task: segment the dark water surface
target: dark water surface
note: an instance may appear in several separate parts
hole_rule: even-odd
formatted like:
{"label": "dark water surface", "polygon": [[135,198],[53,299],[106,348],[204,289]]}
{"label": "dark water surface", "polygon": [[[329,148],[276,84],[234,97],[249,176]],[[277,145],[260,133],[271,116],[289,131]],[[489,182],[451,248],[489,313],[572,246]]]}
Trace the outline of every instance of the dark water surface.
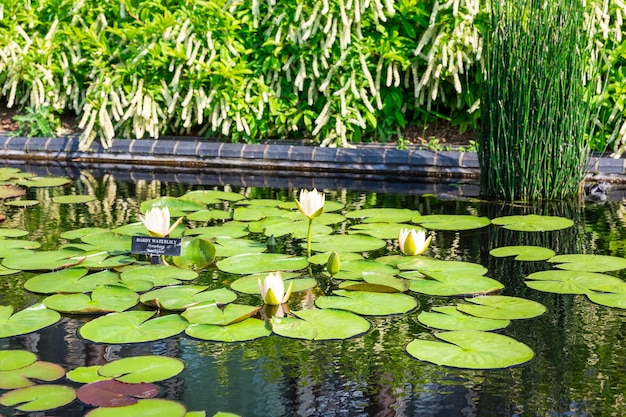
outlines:
{"label": "dark water surface", "polygon": [[[533,213],[565,216],[575,220],[575,226],[559,232],[529,233],[513,232],[491,226],[474,231],[436,232],[428,255],[438,259],[478,262],[489,268],[487,275],[505,284],[503,294],[524,297],[544,304],[549,312],[535,319],[515,321],[501,332],[532,347],[536,357],[522,366],[501,370],[477,371],[452,369],[417,361],[404,352],[407,341],[433,333],[416,321],[418,313],[434,305],[454,304],[453,299],[413,294],[420,303],[418,310],[406,315],[370,318],[373,329],[363,336],[344,341],[316,342],[293,340],[275,336],[245,343],[210,343],[183,336],[149,343],[114,345],[89,343],[77,336],[77,328],[90,317],[65,316],[59,324],[36,333],[0,340],[0,349],[25,349],[35,352],[41,360],[55,362],[70,370],[80,366],[103,364],[122,357],[150,354],[172,356],[186,361],[184,373],[159,384],[162,397],[182,402],[189,411],[205,411],[208,417],[221,410],[247,417],[289,416],[468,417],[512,416],[537,417],[621,417],[626,415],[626,311],[594,304],[582,295],[562,295],[538,292],[524,285],[524,275],[551,267],[545,262],[521,263],[488,255],[491,248],[514,245],[542,245],[561,253],[595,253],[625,257],[626,227],[624,223],[625,208],[620,201],[601,204],[545,203],[539,206],[489,204],[462,196],[454,185],[445,185],[439,198],[410,190],[407,194],[355,189],[324,189],[327,200],[343,201],[349,209],[381,207],[407,207],[425,214],[472,214],[493,218],[504,215]],[[40,205],[25,210],[0,205],[6,219],[3,226],[29,230],[29,238],[42,242],[42,249],[57,249],[64,241],[58,237],[63,231],[92,226],[111,228],[136,221],[140,202],[165,195],[178,196],[192,189],[215,189],[239,192],[249,198],[273,198],[293,202],[298,188],[247,187],[241,184],[197,183],[173,183],[152,179],[129,181],[84,170],[70,186],[29,190],[26,198],[40,200]],[[0,303],[22,309],[44,298],[22,289],[23,282],[35,274],[25,273],[0,277]],[[92,194],[99,199],[86,204],[61,205],[50,202],[53,195]],[[217,288],[226,285],[229,278],[212,267],[199,276],[197,283]],[[30,415],[82,416],[88,410],[77,401],[60,410]],[[290,303],[293,310],[310,301],[295,293]],[[260,303],[249,295],[239,302]],[[25,415],[3,408],[4,415]],[[283,241],[284,246],[299,251],[298,246]],[[382,250],[369,256],[376,257],[386,253]],[[624,278],[624,272],[613,273]]]}

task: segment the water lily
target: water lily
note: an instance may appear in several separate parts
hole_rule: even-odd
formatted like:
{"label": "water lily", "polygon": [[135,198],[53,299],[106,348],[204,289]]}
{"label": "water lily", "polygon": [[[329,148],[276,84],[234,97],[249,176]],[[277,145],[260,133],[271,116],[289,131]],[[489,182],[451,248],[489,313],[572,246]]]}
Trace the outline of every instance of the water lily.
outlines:
{"label": "water lily", "polygon": [[426,238],[426,234],[423,230],[415,231],[415,229],[407,229],[405,228],[400,230],[398,239],[400,249],[403,254],[412,256],[421,254],[427,250],[433,236]]}
{"label": "water lily", "polygon": [[162,208],[154,207],[146,212],[145,216],[139,216],[140,221],[144,224],[150,235],[157,237],[168,237],[178,225],[182,221],[182,217],[177,220],[171,227],[170,224],[170,213],[167,206]]}
{"label": "water lily", "polygon": [[285,291],[284,282],[282,277],[279,272],[271,273],[263,280],[258,277],[258,282],[262,298],[265,304],[270,305],[279,305],[287,302],[291,294],[293,285],[293,280],[290,284],[286,292]]}
{"label": "water lily", "polygon": [[319,217],[323,213],[325,200],[325,194],[320,192],[315,189],[311,191],[306,190],[302,189],[300,193],[300,199],[295,201],[299,209],[307,218],[312,219]]}

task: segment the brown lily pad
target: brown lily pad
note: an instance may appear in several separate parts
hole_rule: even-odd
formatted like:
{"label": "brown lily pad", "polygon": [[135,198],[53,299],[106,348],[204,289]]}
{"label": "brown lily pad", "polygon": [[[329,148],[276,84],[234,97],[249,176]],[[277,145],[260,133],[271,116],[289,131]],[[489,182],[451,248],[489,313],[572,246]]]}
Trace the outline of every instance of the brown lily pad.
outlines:
{"label": "brown lily pad", "polygon": [[125,383],[115,380],[102,380],[87,384],[79,388],[77,392],[77,396],[80,401],[89,405],[97,407],[115,407],[135,404],[140,399],[152,398],[157,396],[159,391],[156,385],[149,383],[141,383],[133,384]]}
{"label": "brown lily pad", "polygon": [[0,199],[6,199],[11,198],[20,197],[26,194],[26,190],[20,186],[12,185],[0,185]]}

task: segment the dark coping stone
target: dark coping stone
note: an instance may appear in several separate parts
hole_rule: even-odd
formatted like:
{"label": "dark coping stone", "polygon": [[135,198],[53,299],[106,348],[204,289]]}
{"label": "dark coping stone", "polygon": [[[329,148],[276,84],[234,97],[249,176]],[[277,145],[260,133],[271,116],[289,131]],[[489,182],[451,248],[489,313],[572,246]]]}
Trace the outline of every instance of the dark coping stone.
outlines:
{"label": "dark coping stone", "polygon": [[290,152],[293,146],[283,145],[272,145],[267,147],[265,154],[265,159],[269,161],[274,160],[290,160]]}
{"label": "dark coping stone", "polygon": [[600,161],[598,168],[598,173],[609,174],[625,174],[624,159],[603,158]]}
{"label": "dark coping stone", "polygon": [[198,142],[192,141],[178,141],[176,145],[175,144],[175,149],[173,154],[174,158],[177,156],[196,156],[198,146]]}
{"label": "dark coping stone", "polygon": [[29,138],[23,137],[14,137],[10,138],[6,145],[6,149],[11,150],[25,150],[27,141],[29,140]]}
{"label": "dark coping stone", "polygon": [[425,166],[423,165],[431,166],[435,165],[436,157],[436,153],[432,151],[420,150],[412,150],[410,152],[409,163],[412,165],[418,165]]}
{"label": "dark coping stone", "polygon": [[267,145],[251,144],[243,145],[243,149],[241,155],[242,158],[247,159],[263,159]]}
{"label": "dark coping stone", "polygon": [[50,138],[40,137],[33,137],[28,140],[26,144],[26,148],[27,152],[32,152],[43,151],[47,150],[47,145],[50,140]]}
{"label": "dark coping stone", "polygon": [[300,146],[291,146],[290,159],[293,161],[311,161],[313,156],[313,152],[316,147]]}
{"label": "dark coping stone", "polygon": [[[79,151],[79,137],[75,136],[57,139],[53,139],[48,146],[48,150],[52,152],[75,152]],[[99,142],[97,142],[98,146],[102,147]],[[94,146],[92,143],[92,147]]]}
{"label": "dark coping stone", "polygon": [[356,150],[359,154],[359,159],[362,164],[379,164],[383,162],[383,150],[379,148],[378,149],[374,148],[375,149],[365,148],[361,148],[360,150]]}
{"label": "dark coping stone", "polygon": [[480,162],[479,164],[478,154],[473,152],[466,152],[461,154],[461,166],[465,168],[480,168]]}
{"label": "dark coping stone", "polygon": [[155,140],[136,140],[131,143],[130,147],[130,151],[134,154],[138,153],[146,155],[150,155],[153,153],[153,149],[155,145]]}
{"label": "dark coping stone", "polygon": [[165,155],[174,156],[174,149],[176,145],[177,141],[171,140],[157,140],[152,150],[154,155]]}
{"label": "dark coping stone", "polygon": [[410,157],[409,152],[405,150],[393,149],[385,149],[383,156],[383,161],[385,164],[400,165],[408,165]]}
{"label": "dark coping stone", "polygon": [[314,148],[312,161],[323,162],[335,162],[337,159],[337,148],[319,147],[318,148]]}
{"label": "dark coping stone", "polygon": [[242,145],[235,144],[223,143],[220,148],[219,157],[222,158],[240,158],[242,153]]}
{"label": "dark coping stone", "polygon": [[220,156],[220,148],[223,143],[209,142],[201,142],[196,152],[197,156],[201,158],[216,158]]}
{"label": "dark coping stone", "polygon": [[336,148],[336,162],[344,164],[356,164],[360,163],[360,158],[359,153],[352,149],[340,148]]}
{"label": "dark coping stone", "polygon": [[443,167],[461,167],[460,160],[460,153],[454,152],[442,151],[444,152],[439,152],[436,158],[436,166]]}
{"label": "dark coping stone", "polygon": [[135,140],[125,140],[117,139],[112,142],[112,144],[111,148],[109,148],[108,152],[113,153],[129,153],[132,145]]}
{"label": "dark coping stone", "polygon": [[0,134],[0,148],[5,149],[5,147],[7,144],[9,140],[9,139],[7,136],[3,135]]}

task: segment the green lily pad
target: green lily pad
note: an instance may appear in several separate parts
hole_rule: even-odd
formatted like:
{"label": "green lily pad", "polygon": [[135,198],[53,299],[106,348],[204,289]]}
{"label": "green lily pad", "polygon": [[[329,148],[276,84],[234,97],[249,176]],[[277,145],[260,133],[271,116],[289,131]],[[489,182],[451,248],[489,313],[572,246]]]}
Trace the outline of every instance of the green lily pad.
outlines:
{"label": "green lily pad", "polygon": [[[330,235],[326,236],[313,236],[312,238],[311,247],[312,251],[321,252],[363,252],[372,251],[384,247],[386,244],[385,240],[366,235]],[[306,247],[306,243],[302,243],[302,247]]]}
{"label": "green lily pad", "polygon": [[190,214],[187,217],[188,220],[193,221],[199,221],[203,222],[217,220],[230,220],[232,216],[232,212],[224,210],[218,210],[214,209],[208,210],[200,210]]}
{"label": "green lily pad", "polygon": [[594,303],[610,307],[626,309],[626,293],[598,293],[592,292],[586,294],[589,299]]}
{"label": "green lily pad", "polygon": [[253,340],[269,336],[272,332],[267,327],[264,321],[256,318],[250,318],[230,325],[223,326],[204,324],[191,324],[186,328],[185,332],[188,336],[204,340],[220,342],[241,342]]}
{"label": "green lily pad", "polygon": [[351,211],[346,213],[346,217],[352,219],[362,219],[363,222],[368,223],[403,223],[410,222],[415,217],[421,214],[417,211],[408,209],[392,208],[374,208],[370,209],[363,209]]}
{"label": "green lily pad", "polygon": [[362,275],[362,281],[347,281],[340,284],[338,288],[354,291],[364,291],[390,293],[404,292],[408,290],[410,286],[410,281],[406,279],[396,277],[392,275],[382,273],[365,271]]}
{"label": "green lily pad", "polygon": [[145,201],[141,203],[140,208],[141,213],[145,214],[148,211],[153,208],[161,208],[168,207],[171,217],[181,217],[187,212],[194,212],[206,209],[206,205],[200,201],[188,198],[176,198],[167,196]]}
{"label": "green lily pad", "polygon": [[585,294],[593,291],[617,293],[626,293],[626,283],[619,278],[604,274],[583,271],[553,270],[536,272],[527,276],[526,286],[541,291],[554,293],[567,294]]}
{"label": "green lily pad", "polygon": [[366,272],[390,275],[394,275],[399,272],[394,266],[371,260],[357,259],[359,260],[341,262],[340,270],[333,278],[347,280],[363,280],[363,274]]}
{"label": "green lily pad", "polygon": [[63,232],[60,235],[61,238],[69,240],[75,240],[80,239],[84,236],[95,233],[106,232],[110,230],[104,228],[96,227],[88,227],[84,228],[81,228]]}
{"label": "green lily pad", "polygon": [[216,257],[228,257],[246,253],[261,253],[267,251],[267,246],[264,244],[257,241],[245,239],[236,239],[225,237],[221,237],[216,239],[215,245]]}
{"label": "green lily pad", "polygon": [[483,296],[465,299],[472,304],[458,304],[457,309],[462,312],[478,317],[504,320],[525,319],[536,317],[542,314],[546,311],[546,307],[539,303],[531,300],[516,297],[504,296]]}
{"label": "green lily pad", "polygon": [[[236,291],[243,293],[260,295],[260,291],[258,283],[259,277],[262,280],[268,275],[264,273],[241,277],[231,284],[231,288]],[[303,291],[317,287],[317,281],[313,278],[302,278],[288,279],[292,276],[297,276],[297,274],[281,273],[281,275],[284,280],[285,289],[293,282],[292,292],[296,292]]]}
{"label": "green lily pad", "polygon": [[189,323],[178,315],[174,314],[152,318],[155,313],[148,311],[129,311],[120,313],[111,313],[88,322],[82,326],[79,330],[80,335],[84,338],[97,343],[107,343],[114,344],[146,342],[163,339],[180,334]]}
{"label": "green lily pad", "polygon": [[266,217],[260,220],[247,223],[247,230],[251,233],[264,233],[266,227],[274,224],[278,224],[278,223],[282,224],[286,222],[286,216],[279,217]]}
{"label": "green lily pad", "polygon": [[182,198],[191,199],[195,200],[200,201],[206,204],[212,204],[206,201],[211,201],[218,200],[223,201],[236,202],[245,199],[243,195],[233,192],[222,191],[212,190],[193,190],[195,191],[190,191],[183,195]]}
{"label": "green lily pad", "polygon": [[78,260],[80,267],[96,270],[110,269],[132,264],[137,260],[127,255],[110,256],[110,254],[96,248],[96,250],[75,255],[69,258],[71,260]]}
{"label": "green lily pad", "polygon": [[481,275],[469,275],[456,273],[438,272],[429,272],[426,277],[422,278],[417,277],[410,279],[410,290],[416,292],[424,294],[440,296],[461,296],[465,295],[488,294],[501,290],[505,286],[498,281]]}
{"label": "green lily pad", "polygon": [[489,331],[502,329],[506,327],[510,324],[510,320],[482,318],[462,313],[454,306],[442,306],[438,307],[433,307],[431,311],[425,311],[420,313],[417,318],[419,322],[431,328],[446,330],[470,330]]}
{"label": "green lily pad", "polygon": [[159,389],[156,385],[148,383],[140,383],[128,384],[115,380],[100,380],[84,385],[78,389],[77,396],[80,401],[88,405],[95,407],[117,407],[129,405],[137,403],[139,399],[151,398],[156,397],[159,393]]}
{"label": "green lily pad", "polygon": [[21,208],[29,208],[35,206],[39,204],[39,200],[26,200],[20,199],[18,200],[14,200],[6,202],[5,201],[5,205]]}
{"label": "green lily pad", "polygon": [[249,199],[238,201],[237,205],[253,206],[262,207],[279,207],[283,202],[282,200],[265,198],[257,198],[253,199]]}
{"label": "green lily pad", "polygon": [[272,317],[270,321],[274,333],[286,337],[298,339],[315,340],[332,340],[347,339],[367,332],[371,326],[370,322],[364,318],[351,312],[343,310],[319,309],[304,310],[292,312],[297,318],[285,317],[287,318]]}
{"label": "green lily pad", "polygon": [[364,223],[350,226],[348,233],[353,234],[365,234],[381,239],[397,239],[399,235],[400,230],[407,227],[407,224],[391,223]]}
{"label": "green lily pad", "polygon": [[0,236],[8,237],[12,238],[21,237],[28,235],[28,232],[24,230],[13,228],[0,228]]}
{"label": "green lily pad", "polygon": [[59,204],[76,204],[90,202],[96,200],[95,196],[89,195],[65,195],[61,196],[52,197],[52,201]]}
{"label": "green lily pad", "polygon": [[[293,221],[287,220],[281,223],[276,223],[269,225],[265,228],[263,233],[267,236],[273,236],[278,237],[288,235],[295,239],[306,239],[308,235],[308,228],[309,220]],[[313,222],[312,231],[312,236],[329,235],[334,231],[331,227]]]}
{"label": "green lily pad", "polygon": [[[67,249],[52,251],[39,251],[30,253],[24,252],[10,256],[6,256],[2,262],[4,266],[10,269],[31,270],[55,270],[64,268],[79,264],[80,260],[70,260],[69,258],[76,255],[78,251]],[[5,243],[4,239],[0,245]]]}
{"label": "green lily pad", "polygon": [[237,274],[250,274],[263,272],[286,271],[293,271],[302,269],[308,266],[308,261],[303,257],[297,257],[289,255],[265,253],[259,254],[246,254],[236,255],[222,260],[216,263],[217,267],[222,271]]}
{"label": "green lily pad", "polygon": [[135,404],[116,407],[102,407],[96,408],[88,412],[84,417],[185,417],[187,412],[185,407],[181,404],[173,401],[157,398],[151,398],[147,399],[140,399]]}
{"label": "green lily pad", "polygon": [[181,314],[190,324],[204,324],[224,326],[243,321],[257,313],[261,307],[237,304],[219,305],[215,303],[207,302],[190,307]]}
{"label": "green lily pad", "polygon": [[550,231],[565,229],[573,226],[574,222],[571,220],[566,218],[555,216],[545,216],[532,214],[530,215],[524,215],[506,216],[493,219],[491,222],[496,225],[500,225],[509,230],[533,232]]}
{"label": "green lily pad", "polygon": [[125,287],[117,285],[107,285],[95,288],[90,296],[85,294],[58,294],[47,297],[42,302],[48,308],[61,312],[77,314],[87,314],[117,312],[121,312],[129,309],[135,306],[138,302],[139,295],[131,290]]}
{"label": "green lily pad", "polygon": [[422,340],[414,340],[407,345],[406,350],[412,356],[420,360],[440,365],[458,368],[479,369],[493,369],[506,368],[524,363],[532,359],[534,355],[532,349],[522,343],[504,335],[480,331],[466,330],[437,333],[436,336],[445,342]]}
{"label": "green lily pad", "polygon": [[1,265],[0,266],[0,276],[10,275],[15,274],[22,271],[19,270],[16,270],[7,268]]}
{"label": "green lily pad", "polygon": [[143,304],[169,310],[181,310],[200,303],[209,302],[225,304],[235,301],[237,297],[235,293],[225,288],[220,288],[212,290],[207,290],[208,286],[188,285],[182,286],[171,286],[150,291],[141,295],[140,300]]}
{"label": "green lily pad", "polygon": [[[338,213],[333,213],[325,212],[321,215],[313,219],[313,224],[326,225],[335,225],[341,223],[346,220],[346,217]],[[303,213],[298,210],[294,211],[291,211],[286,214],[282,216],[283,221],[287,219],[294,221],[307,221],[308,224],[308,219]]]}
{"label": "green lily pad", "polygon": [[59,177],[31,177],[27,179],[21,179],[17,181],[18,184],[23,186],[30,187],[54,187],[66,185],[72,182],[69,178]]}
{"label": "green lily pad", "polygon": [[485,227],[491,224],[491,221],[486,217],[481,217],[469,215],[445,215],[440,214],[436,215],[417,216],[413,218],[412,221],[419,224],[423,227],[433,230],[471,230]]}
{"label": "green lily pad", "polygon": [[61,318],[59,313],[53,310],[47,309],[43,304],[39,303],[13,314],[14,310],[13,306],[0,306],[0,338],[9,337],[34,332],[57,323]]}
{"label": "green lily pad", "polygon": [[547,248],[536,246],[507,246],[493,249],[488,253],[495,257],[504,257],[515,256],[514,260],[521,261],[541,261],[546,260],[554,256],[555,252],[552,250]]}
{"label": "green lily pad", "polygon": [[36,249],[41,247],[40,243],[33,241],[17,239],[0,239],[0,257],[6,257],[5,253],[9,249]]}
{"label": "green lily pad", "polygon": [[58,385],[36,385],[7,392],[0,396],[0,404],[26,412],[42,411],[57,408],[70,403],[76,398],[76,393],[74,389],[70,387]]}
{"label": "green lily pad", "polygon": [[[328,213],[340,210],[344,208],[345,204],[339,201],[333,200],[325,200],[324,207],[324,213]],[[295,201],[290,201],[286,202],[282,202],[279,206],[281,208],[291,210],[297,210],[297,205]]]}
{"label": "green lily pad", "polygon": [[[328,259],[332,252],[322,252],[324,253],[313,254],[308,260],[310,263],[318,265],[327,265]],[[363,260],[363,256],[361,254],[350,252],[342,252],[338,254],[342,263],[345,263],[349,261]]]}
{"label": "green lily pad", "polygon": [[198,277],[198,273],[191,270],[168,265],[143,265],[125,269],[120,276],[123,283],[131,284],[138,281],[151,282],[153,286],[162,287],[181,284],[184,281],[189,281]]}
{"label": "green lily pad", "polygon": [[37,293],[49,294],[58,293],[83,293],[90,292],[101,286],[120,282],[118,274],[110,271],[104,271],[96,273],[88,274],[88,270],[84,268],[68,268],[63,270],[36,275],[25,282],[24,287],[29,291]]}
{"label": "green lily pad", "polygon": [[137,356],[119,359],[101,366],[98,371],[100,375],[111,378],[127,383],[147,383],[165,380],[175,376],[181,373],[185,367],[185,363],[179,359],[170,357],[153,355],[147,355],[145,356]]}
{"label": "green lily pad", "polygon": [[194,269],[202,269],[207,267],[214,262],[216,254],[216,249],[212,242],[198,235],[197,237],[191,238],[186,237],[182,239],[181,250],[181,256],[172,256],[172,260],[175,265],[181,268]]}
{"label": "green lily pad", "polygon": [[131,252],[132,240],[130,236],[123,234],[109,231],[98,233],[92,233],[81,237],[81,241],[94,246],[110,253],[122,254]]}
{"label": "green lily pad", "polygon": [[35,362],[27,366],[17,369],[0,371],[0,389],[6,389],[4,390],[22,388],[35,385],[35,380],[48,382],[57,380],[63,377],[66,374],[64,368],[59,365],[53,363],[41,361],[35,361]]}
{"label": "green lily pad", "polygon": [[184,234],[187,236],[192,235],[196,235],[201,236],[206,239],[220,238],[222,237],[239,238],[248,236],[250,232],[247,228],[247,225],[237,222],[230,222],[222,226],[214,226],[200,227],[186,230]]}
{"label": "green lily pad", "polygon": [[[487,268],[479,264],[475,263],[459,261],[447,261],[434,259],[422,256],[397,256],[401,260],[396,265],[398,269],[406,271],[417,271],[424,274],[439,273],[478,275],[483,275],[487,272]],[[390,257],[376,259],[380,262],[387,262]],[[410,277],[410,274],[404,273],[400,275],[406,277]]]}
{"label": "green lily pad", "polygon": [[30,365],[37,361],[37,355],[29,351],[23,350],[0,350],[0,371],[8,371],[17,369],[25,367]]}
{"label": "green lily pad", "polygon": [[287,213],[287,211],[279,208],[275,207],[253,206],[255,207],[238,207],[234,210],[233,215],[233,219],[236,221],[248,222],[257,221],[267,217],[280,217]]}
{"label": "green lily pad", "polygon": [[417,307],[417,302],[414,297],[405,294],[397,293],[393,294],[363,291],[355,291],[335,290],[332,296],[322,296],[318,298],[315,303],[319,308],[347,310],[362,315],[389,315],[407,313]]}
{"label": "green lily pad", "polygon": [[583,254],[567,254],[565,255],[558,255],[549,259],[548,262],[555,263],[557,268],[576,271],[599,272],[603,272],[620,270],[626,268],[626,259],[619,257],[603,255]]}
{"label": "green lily pad", "polygon": [[99,364],[94,366],[88,366],[78,367],[71,370],[66,373],[66,378],[71,381],[81,383],[88,383],[100,380],[107,380],[112,378],[100,375],[98,372],[101,367]]}

